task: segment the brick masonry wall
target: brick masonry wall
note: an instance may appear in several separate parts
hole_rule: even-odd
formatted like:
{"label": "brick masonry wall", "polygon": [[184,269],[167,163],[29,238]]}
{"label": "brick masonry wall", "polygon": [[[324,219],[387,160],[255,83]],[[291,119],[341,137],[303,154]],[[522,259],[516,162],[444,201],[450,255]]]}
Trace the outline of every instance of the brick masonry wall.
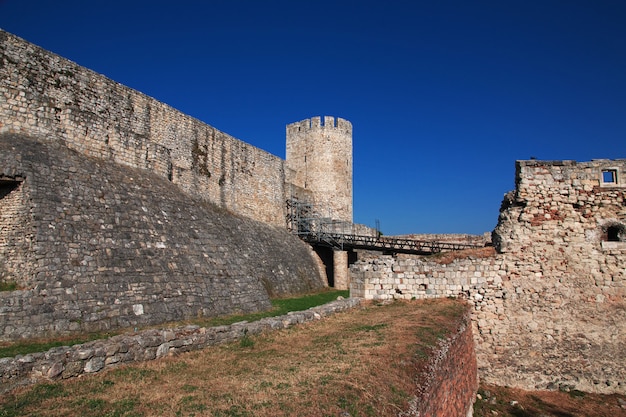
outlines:
{"label": "brick masonry wall", "polygon": [[430,356],[430,362],[423,375],[418,394],[412,400],[409,410],[398,415],[403,416],[435,416],[458,417],[469,417],[473,415],[473,405],[478,387],[478,380],[476,358],[469,314],[469,310],[460,323],[456,333],[447,339],[440,342],[436,351]]}
{"label": "brick masonry wall", "polygon": [[[626,392],[626,246],[626,242],[606,241],[608,228],[620,229],[626,221],[626,187],[620,176],[626,171],[625,161],[593,161],[589,163],[530,161],[519,161],[517,167],[516,190],[506,196],[494,236],[494,242],[501,253],[489,258],[458,259],[447,265],[442,265],[423,257],[403,255],[362,258],[351,267],[351,295],[374,299],[447,297],[452,296],[467,298],[473,305],[472,317],[477,349],[480,377],[487,382],[529,389],[554,389],[564,386],[592,392]],[[617,184],[602,184],[602,170],[616,169],[619,175]]]}
{"label": "brick masonry wall", "polygon": [[85,155],[138,168],[147,169],[179,186],[194,196],[235,212],[269,224],[284,226],[285,173],[283,160],[215,129],[156,100],[10,34],[0,29],[0,132],[26,133],[45,141],[62,140],[66,146]]}
{"label": "brick masonry wall", "polygon": [[[0,204],[19,212],[25,228],[30,230],[29,251],[18,247],[22,244],[0,246],[0,257],[12,269],[10,277],[23,286],[20,291],[0,292],[0,340],[148,325],[193,317],[259,311],[270,307],[269,297],[313,291],[327,286],[311,248],[284,229],[234,215],[212,204],[192,197],[167,179],[147,171],[110,163],[97,158],[89,158],[55,141],[44,143],[17,134],[0,134],[0,177],[23,178],[22,185],[0,200]],[[0,229],[0,242],[11,241],[16,226],[10,221],[9,228]]]}

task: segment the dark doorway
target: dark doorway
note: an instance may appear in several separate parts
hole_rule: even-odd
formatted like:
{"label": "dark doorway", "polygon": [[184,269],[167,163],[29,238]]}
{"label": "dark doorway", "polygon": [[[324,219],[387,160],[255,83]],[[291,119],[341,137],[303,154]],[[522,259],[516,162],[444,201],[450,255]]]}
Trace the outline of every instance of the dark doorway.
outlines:
{"label": "dark doorway", "polygon": [[334,266],[333,249],[329,247],[323,246],[313,246],[314,251],[315,251],[322,261],[325,267],[329,287],[334,287]]}
{"label": "dark doorway", "polygon": [[21,183],[21,181],[10,180],[0,179],[0,199],[1,199],[5,197],[13,191],[18,188]]}

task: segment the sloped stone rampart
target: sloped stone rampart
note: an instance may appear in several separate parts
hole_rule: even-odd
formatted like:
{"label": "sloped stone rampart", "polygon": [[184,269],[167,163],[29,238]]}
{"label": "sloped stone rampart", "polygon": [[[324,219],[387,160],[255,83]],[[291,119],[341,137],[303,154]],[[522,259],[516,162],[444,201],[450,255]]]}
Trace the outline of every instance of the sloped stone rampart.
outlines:
{"label": "sloped stone rampart", "polygon": [[204,201],[192,198],[166,179],[142,170],[105,162],[97,158],[87,158],[57,142],[42,143],[20,135],[0,134],[0,176],[23,179],[20,186],[0,200],[0,210],[7,206],[24,211],[21,216],[25,221],[21,231],[30,248],[23,250],[23,241],[13,239],[13,229],[0,228],[0,257],[10,259],[4,265],[8,277],[18,282],[20,291],[0,292],[0,340],[94,331],[101,331],[180,320],[191,317],[253,312],[270,308],[269,297],[314,291],[327,286],[311,248],[285,230],[235,215]]}
{"label": "sloped stone rampart", "polygon": [[70,378],[101,371],[114,366],[157,359],[164,356],[202,349],[207,347],[236,341],[247,335],[255,335],[263,332],[287,328],[294,325],[320,319],[329,315],[352,308],[360,304],[360,300],[355,298],[336,301],[304,311],[292,312],[282,316],[265,318],[255,322],[242,322],[231,325],[214,327],[202,327],[194,325],[176,328],[156,329],[121,335],[77,345],[53,348],[45,352],[0,359],[0,393],[6,392],[16,387],[44,380],[54,380]]}

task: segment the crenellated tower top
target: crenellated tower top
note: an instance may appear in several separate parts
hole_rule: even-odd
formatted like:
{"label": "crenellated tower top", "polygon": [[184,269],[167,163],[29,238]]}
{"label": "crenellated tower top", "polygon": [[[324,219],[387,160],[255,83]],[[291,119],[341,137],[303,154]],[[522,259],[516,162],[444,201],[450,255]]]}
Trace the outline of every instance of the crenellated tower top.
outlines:
{"label": "crenellated tower top", "polygon": [[352,124],[347,120],[338,117],[336,118],[332,116],[324,116],[324,118],[318,116],[313,118],[304,120],[287,125],[287,135],[293,134],[297,132],[314,132],[320,130],[337,130],[352,137]]}

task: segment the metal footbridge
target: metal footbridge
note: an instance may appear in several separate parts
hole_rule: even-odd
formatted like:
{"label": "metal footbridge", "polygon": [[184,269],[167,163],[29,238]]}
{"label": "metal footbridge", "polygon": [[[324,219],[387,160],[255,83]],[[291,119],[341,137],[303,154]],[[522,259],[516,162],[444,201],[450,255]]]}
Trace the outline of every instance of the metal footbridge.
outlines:
{"label": "metal footbridge", "polygon": [[418,240],[403,238],[376,236],[365,236],[348,234],[330,233],[308,233],[304,234],[298,233],[299,237],[308,243],[331,247],[343,250],[350,249],[355,249],[372,250],[393,253],[397,253],[420,254],[425,255],[439,253],[445,251],[453,251],[465,249],[482,247],[477,245],[451,242],[434,241]]}
{"label": "metal footbridge", "polygon": [[439,253],[445,251],[453,251],[483,247],[476,244],[412,239],[408,238],[382,236],[378,230],[372,229],[372,235],[365,235],[354,233],[354,225],[348,222],[338,221],[331,218],[318,215],[310,204],[291,199],[287,201],[288,212],[287,219],[288,228],[302,239],[312,245],[325,246],[341,250],[355,249],[379,251],[390,253],[401,253],[426,255]]}

